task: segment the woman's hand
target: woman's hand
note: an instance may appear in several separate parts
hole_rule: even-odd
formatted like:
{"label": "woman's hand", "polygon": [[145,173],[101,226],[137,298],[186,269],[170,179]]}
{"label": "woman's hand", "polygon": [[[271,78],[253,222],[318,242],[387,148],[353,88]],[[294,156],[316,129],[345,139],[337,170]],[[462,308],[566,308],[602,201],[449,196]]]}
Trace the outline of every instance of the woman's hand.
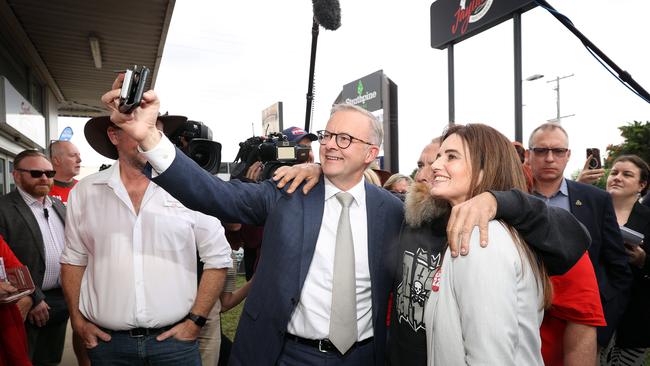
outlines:
{"label": "woman's hand", "polygon": [[642,249],[640,245],[633,245],[625,244],[627,254],[628,254],[630,263],[638,268],[643,268],[646,258],[646,252]]}

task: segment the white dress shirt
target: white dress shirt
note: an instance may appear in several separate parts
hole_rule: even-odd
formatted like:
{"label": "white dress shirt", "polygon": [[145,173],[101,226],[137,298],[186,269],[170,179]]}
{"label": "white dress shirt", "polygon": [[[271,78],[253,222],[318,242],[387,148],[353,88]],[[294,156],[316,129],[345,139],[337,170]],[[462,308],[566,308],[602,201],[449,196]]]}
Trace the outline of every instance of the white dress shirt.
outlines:
{"label": "white dress shirt", "polygon": [[[304,283],[299,301],[292,315],[287,329],[288,333],[305,338],[316,339],[328,338],[332,296],[333,269],[337,228],[342,205],[334,196],[341,191],[325,178],[325,203],[323,217],[313,257]],[[364,179],[347,192],[353,195],[354,200],[350,207],[350,221],[353,228],[352,232],[354,245],[356,284],[358,335],[359,341],[373,336],[371,288],[368,255],[368,242],[366,200]],[[364,228],[356,231],[355,228]]]}
{"label": "white dress shirt", "polygon": [[120,178],[118,161],[112,167],[81,180],[70,193],[67,208],[66,244],[60,263],[87,267],[81,285],[79,309],[88,320],[100,326],[114,330],[124,330],[139,327],[156,328],[172,324],[182,319],[190,310],[195,300],[197,287],[197,248],[205,269],[231,267],[230,247],[225,238],[223,228],[217,219],[188,209],[157,185],[150,182],[141,201],[140,211],[136,213],[125,187]]}
{"label": "white dress shirt", "polygon": [[[288,333],[305,338],[314,339],[328,338],[329,333],[329,321],[331,308],[334,253],[338,223],[341,210],[341,205],[334,195],[341,191],[325,178],[325,204],[323,217],[315,250],[301,293],[300,300],[293,313],[287,328]],[[352,224],[355,258],[358,342],[373,336],[371,287],[368,257],[368,241],[366,199],[364,179],[347,192],[355,197],[350,209],[350,220]],[[171,165],[175,157],[175,147],[163,134],[157,146],[146,152],[141,151],[153,168],[152,175],[161,174]],[[361,230],[354,230],[354,228],[364,228]]]}
{"label": "white dress shirt", "polygon": [[[51,200],[49,196],[45,196],[43,204],[39,201],[18,187],[17,188],[19,193],[33,214],[38,224],[43,239],[45,258],[45,271],[41,289],[48,290],[60,287],[60,265],[59,261],[64,247],[64,223],[54,211]],[[45,213],[47,209],[47,216]]]}

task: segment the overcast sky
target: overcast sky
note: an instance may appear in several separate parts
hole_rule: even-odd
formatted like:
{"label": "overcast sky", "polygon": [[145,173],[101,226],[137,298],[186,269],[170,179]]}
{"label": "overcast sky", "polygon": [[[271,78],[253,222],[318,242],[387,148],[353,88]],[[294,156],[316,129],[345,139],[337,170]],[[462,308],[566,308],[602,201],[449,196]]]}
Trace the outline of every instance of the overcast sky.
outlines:
{"label": "overcast sky", "polygon": [[[308,0],[263,1],[259,0],[219,2],[184,0],[176,3],[155,89],[162,101],[162,111],[184,115],[207,124],[213,131],[214,139],[223,145],[223,161],[233,161],[238,149],[238,143],[255,134],[261,134],[261,111],[276,101],[284,102],[284,126],[304,126],[304,120],[311,38],[312,6]],[[398,85],[400,166],[401,173],[411,173],[423,146],[433,137],[441,134],[448,121],[447,92],[447,53],[430,47],[430,1],[356,0],[341,2],[342,26],[336,31],[320,30],[316,63],[315,104],[311,130],[324,129],[331,104],[345,84],[381,69]],[[568,132],[573,153],[565,175],[583,166],[586,147],[599,147],[604,155],[606,144],[622,142],[617,126],[636,120],[650,120],[650,105],[626,89],[598,64],[572,34],[545,10],[537,8],[522,15],[523,43],[523,78],[536,74],[546,75],[540,80],[523,82],[524,141],[533,128],[556,115],[554,83],[546,83],[557,76],[574,75],[561,81],[561,115],[576,115],[562,120]],[[513,24],[507,22],[456,45],[456,119],[457,123],[478,122],[490,124],[514,140]],[[650,0],[581,0],[577,1],[551,1],[552,5],[571,19],[578,29],[620,66],[629,72],[646,90],[650,90],[649,48],[647,18],[650,13]],[[81,147],[84,165],[97,166],[107,160],[92,152],[83,139],[83,122],[60,117],[59,128],[71,125],[76,132],[72,141]]]}

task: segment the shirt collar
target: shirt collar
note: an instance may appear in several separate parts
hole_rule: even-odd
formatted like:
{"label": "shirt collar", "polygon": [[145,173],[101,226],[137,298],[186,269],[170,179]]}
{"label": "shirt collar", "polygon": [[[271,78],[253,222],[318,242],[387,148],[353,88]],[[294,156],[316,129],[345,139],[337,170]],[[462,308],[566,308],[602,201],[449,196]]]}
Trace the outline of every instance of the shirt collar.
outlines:
{"label": "shirt collar", "polygon": [[[350,193],[354,198],[354,202],[352,203],[358,207],[365,204],[365,179],[360,179],[362,180],[346,192]],[[325,191],[325,201],[326,201],[333,197],[338,193],[342,191],[338,188],[326,177],[324,177]]]}
{"label": "shirt collar", "polygon": [[559,191],[561,193],[565,196],[568,196],[568,187],[566,179],[564,178],[561,183]]}
{"label": "shirt collar", "polygon": [[[566,197],[568,197],[568,185],[566,179],[567,178],[563,178],[559,189],[556,193],[549,197],[547,198],[552,198],[557,196],[561,194]],[[539,196],[544,197],[546,197],[543,195],[535,190],[533,193]]]}

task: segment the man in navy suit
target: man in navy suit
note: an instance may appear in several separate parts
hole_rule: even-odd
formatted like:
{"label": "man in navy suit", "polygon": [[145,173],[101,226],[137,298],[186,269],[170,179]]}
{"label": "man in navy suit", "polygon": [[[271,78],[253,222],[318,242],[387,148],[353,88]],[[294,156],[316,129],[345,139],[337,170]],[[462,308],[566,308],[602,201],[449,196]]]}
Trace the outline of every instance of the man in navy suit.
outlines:
{"label": "man in navy suit", "polygon": [[[528,159],[534,178],[534,193],[551,205],[563,208],[572,213],[590,232],[592,243],[589,249],[589,254],[597,279],[607,327],[598,327],[597,332],[598,346],[605,347],[610,339],[626,306],[628,293],[632,278],[611,198],[608,193],[593,186],[568,180],[563,177],[564,170],[571,154],[566,131],[559,124],[545,123],[536,128],[531,134],[529,141]],[[576,335],[575,339],[586,339],[586,334],[594,331],[585,325],[583,334]]]}

